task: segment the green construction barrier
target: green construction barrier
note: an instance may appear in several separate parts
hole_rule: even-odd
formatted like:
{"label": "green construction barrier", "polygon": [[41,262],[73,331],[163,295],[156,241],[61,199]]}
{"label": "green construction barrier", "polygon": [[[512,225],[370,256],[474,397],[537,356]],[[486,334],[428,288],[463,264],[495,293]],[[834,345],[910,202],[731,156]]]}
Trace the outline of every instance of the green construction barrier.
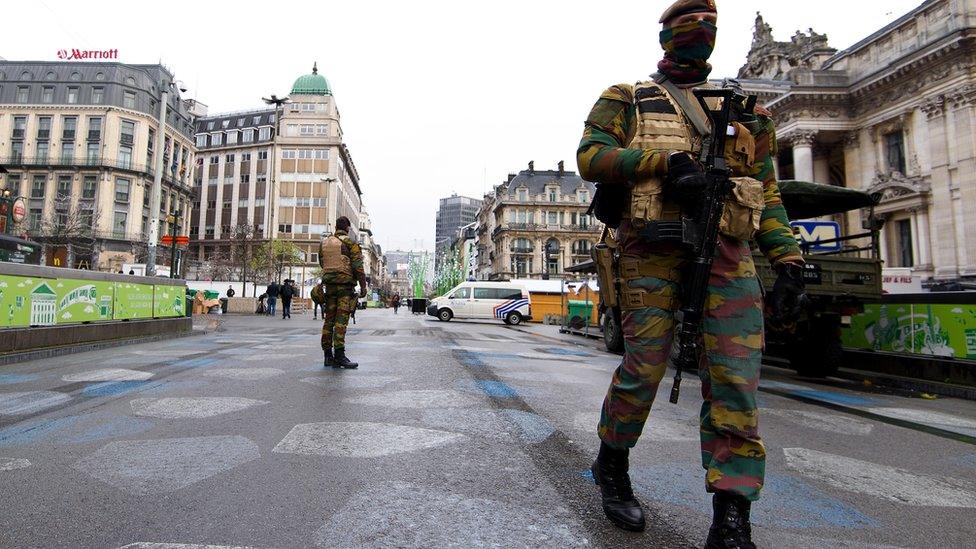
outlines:
{"label": "green construction barrier", "polygon": [[850,348],[966,359],[976,359],[976,305],[930,304],[867,304],[864,313],[852,317],[852,326],[841,331],[843,344]]}
{"label": "green construction barrier", "polygon": [[[185,314],[185,286],[178,282],[164,283],[169,279],[150,277],[139,277],[36,266],[0,264],[0,328],[16,328],[124,320],[179,317]],[[46,276],[33,276],[31,271]],[[63,273],[72,276],[58,276]]]}

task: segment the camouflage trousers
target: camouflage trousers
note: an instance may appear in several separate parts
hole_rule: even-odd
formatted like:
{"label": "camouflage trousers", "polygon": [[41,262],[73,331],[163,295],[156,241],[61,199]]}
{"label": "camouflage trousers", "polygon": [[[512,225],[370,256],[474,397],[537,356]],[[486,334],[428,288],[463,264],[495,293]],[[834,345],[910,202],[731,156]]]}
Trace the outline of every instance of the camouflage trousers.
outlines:
{"label": "camouflage trousers", "polygon": [[354,312],[357,301],[351,287],[345,286],[327,287],[325,291],[325,302],[322,306],[323,310],[323,326],[321,334],[321,345],[323,350],[335,349],[340,350],[345,349],[345,337],[351,314]]}
{"label": "camouflage trousers", "polygon": [[[749,246],[745,242],[722,237],[711,273],[703,327],[704,351],[699,368],[703,401],[700,412],[700,433],[702,465],[706,471],[706,487],[709,492],[722,491],[737,493],[751,500],[757,500],[764,481],[765,449],[758,432],[757,392],[763,344],[763,320],[760,288]],[[667,366],[675,325],[673,311],[654,307],[647,307],[623,312],[621,321],[625,344],[625,355],[614,375],[603,405],[598,434],[605,443],[616,448],[632,448],[640,436]],[[626,227],[621,226],[621,248],[624,255],[653,260],[656,265],[680,269],[686,261],[682,252],[674,247],[626,237]],[[677,282],[647,276],[628,283],[631,288],[643,288],[657,295],[670,297],[680,295]]]}

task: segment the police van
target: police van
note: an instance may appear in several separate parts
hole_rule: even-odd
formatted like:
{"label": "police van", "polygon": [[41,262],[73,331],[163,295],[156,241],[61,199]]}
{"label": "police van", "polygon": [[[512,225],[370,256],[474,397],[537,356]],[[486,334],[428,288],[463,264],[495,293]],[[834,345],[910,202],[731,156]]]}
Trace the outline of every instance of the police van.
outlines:
{"label": "police van", "polygon": [[523,285],[507,282],[486,282],[464,282],[442,296],[432,300],[427,309],[428,315],[433,316],[444,322],[449,321],[453,318],[466,319],[499,319],[510,325],[518,325],[532,317],[528,290]]}

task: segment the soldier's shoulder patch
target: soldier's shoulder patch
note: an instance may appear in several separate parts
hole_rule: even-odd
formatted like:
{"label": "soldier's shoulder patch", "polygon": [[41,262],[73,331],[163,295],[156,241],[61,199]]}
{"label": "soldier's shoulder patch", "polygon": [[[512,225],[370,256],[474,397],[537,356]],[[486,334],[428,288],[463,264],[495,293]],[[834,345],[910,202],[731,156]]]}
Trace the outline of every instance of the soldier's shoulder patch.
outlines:
{"label": "soldier's shoulder patch", "polygon": [[608,88],[601,94],[600,98],[627,103],[633,102],[634,94],[634,86],[626,83],[621,83]]}

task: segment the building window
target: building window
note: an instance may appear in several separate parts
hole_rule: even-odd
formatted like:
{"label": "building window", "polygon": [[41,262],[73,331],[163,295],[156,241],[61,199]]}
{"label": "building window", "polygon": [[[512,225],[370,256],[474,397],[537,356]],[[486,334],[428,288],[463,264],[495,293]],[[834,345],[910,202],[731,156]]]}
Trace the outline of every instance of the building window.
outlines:
{"label": "building window", "polygon": [[515,276],[520,278],[529,275],[532,271],[532,267],[533,261],[531,257],[523,255],[517,255],[512,257],[512,264],[511,269],[515,275]]}
{"label": "building window", "polygon": [[43,199],[46,193],[46,189],[47,177],[43,175],[35,175],[32,180],[31,193],[31,198]]}
{"label": "building window", "polygon": [[222,133],[215,133],[211,135],[211,146],[218,146],[222,144]]}
{"label": "building window", "polygon": [[115,211],[114,213],[112,233],[115,238],[124,238],[126,233],[127,217],[127,212],[121,211]]}
{"label": "building window", "polygon": [[61,147],[61,162],[67,165],[73,163],[73,154],[74,144],[71,142],[62,142]]}
{"label": "building window", "polygon": [[42,90],[42,103],[53,103],[54,93],[54,86],[45,86]]}
{"label": "building window", "polygon": [[889,133],[884,135],[887,162],[889,170],[905,174],[905,162],[904,141],[903,132],[899,131]]}
{"label": "building window", "polygon": [[37,230],[41,229],[42,219],[42,211],[30,211],[29,225],[32,230]]}
{"label": "building window", "polygon": [[62,140],[72,140],[76,138],[77,121],[77,117],[64,117],[62,120]]}
{"label": "building window", "polygon": [[120,146],[118,156],[118,166],[123,169],[131,169],[132,165],[132,147],[126,146]]}
{"label": "building window", "polygon": [[135,123],[134,121],[126,120],[121,120],[120,139],[120,143],[126,145],[131,145],[134,143]]}
{"label": "building window", "polygon": [[203,148],[207,146],[207,136],[204,134],[200,134],[196,136],[196,144],[197,148]]}
{"label": "building window", "polygon": [[82,191],[82,199],[94,199],[96,195],[97,185],[97,176],[91,175],[84,176]]}
{"label": "building window", "polygon": [[250,162],[251,158],[251,153],[242,153],[240,159],[241,163],[243,163]]}
{"label": "building window", "polygon": [[71,193],[72,179],[72,175],[59,175],[57,183],[57,199],[62,200],[70,197]]}
{"label": "building window", "polygon": [[92,165],[97,163],[99,159],[100,147],[98,143],[88,143],[87,146],[86,156],[86,160],[89,165]]}
{"label": "building window", "polygon": [[227,154],[225,157],[225,162],[228,163],[234,163],[235,161],[235,155],[233,154]]}
{"label": "building window", "polygon": [[580,203],[588,203],[590,199],[589,198],[589,192],[585,190],[582,190],[578,192],[578,199]]}
{"label": "building window", "polygon": [[249,174],[242,174],[240,177],[240,182],[243,184],[248,184],[250,180]]}
{"label": "building window", "polygon": [[522,202],[526,202],[528,201],[527,194],[527,190],[525,189],[518,189],[517,193],[518,199],[518,201]]}
{"label": "building window", "polygon": [[226,132],[226,144],[231,145],[237,143],[238,137],[238,131],[233,130]]}
{"label": "building window", "polygon": [[549,189],[548,192],[548,201],[551,202],[557,202],[558,200],[558,194],[556,189]]}
{"label": "building window", "polygon": [[253,142],[254,134],[254,133],[253,129],[247,129],[243,130],[242,142],[247,143]]}
{"label": "building window", "polygon": [[261,140],[266,140],[270,139],[271,135],[270,134],[271,129],[266,127],[259,129],[259,134],[258,139]]}
{"label": "building window", "polygon": [[130,180],[123,178],[117,178],[115,182],[115,201],[118,203],[122,203],[126,204],[129,202],[130,194]]}
{"label": "building window", "polygon": [[314,126],[311,124],[301,124],[299,130],[300,128],[300,135],[305,136],[310,136],[314,134]]}
{"label": "building window", "polygon": [[88,120],[88,140],[93,141],[99,141],[100,139],[102,124],[102,119],[99,117],[90,117]]}
{"label": "building window", "polygon": [[914,266],[913,248],[911,222],[910,218],[896,221],[896,231],[897,231],[899,267],[905,268]]}
{"label": "building window", "polygon": [[46,140],[50,138],[50,134],[52,119],[51,117],[38,117],[38,123],[37,140]]}
{"label": "building window", "polygon": [[16,103],[27,103],[29,98],[29,86],[18,86],[17,90],[16,99]]}
{"label": "building window", "polygon": [[268,152],[266,150],[264,151],[258,151],[258,160],[267,160],[268,156]]}
{"label": "building window", "polygon": [[135,92],[126,90],[123,94],[123,108],[135,109],[136,94]]}
{"label": "building window", "polygon": [[329,129],[327,124],[317,124],[316,127],[316,134],[320,136],[327,136],[329,133]]}
{"label": "building window", "polygon": [[314,152],[314,159],[327,160],[329,157],[329,149],[315,149]]}
{"label": "building window", "polygon": [[550,225],[558,225],[558,216],[557,212],[548,212],[547,223]]}
{"label": "building window", "polygon": [[591,251],[592,245],[590,241],[584,240],[577,240],[573,245],[573,255],[589,255]]}
{"label": "building window", "polygon": [[11,144],[11,159],[14,161],[20,161],[23,157],[23,149],[24,145],[23,141],[13,141]]}
{"label": "building window", "polygon": [[219,156],[215,155],[211,156],[209,161],[210,165],[215,165],[219,164]]}
{"label": "building window", "polygon": [[46,141],[39,141],[36,146],[36,159],[41,162],[46,162],[48,158],[49,154],[49,143]]}
{"label": "building window", "polygon": [[91,104],[102,104],[104,99],[104,88],[100,87],[93,87],[92,89]]}
{"label": "building window", "polygon": [[67,94],[67,104],[76,104],[78,101],[79,91],[79,87],[68,87]]}
{"label": "building window", "polygon": [[517,238],[512,241],[510,249],[512,253],[531,254],[533,251],[533,246],[530,240],[526,238]]}
{"label": "building window", "polygon": [[292,149],[284,149],[286,150],[282,150],[282,159],[295,159],[297,156],[297,151]]}

